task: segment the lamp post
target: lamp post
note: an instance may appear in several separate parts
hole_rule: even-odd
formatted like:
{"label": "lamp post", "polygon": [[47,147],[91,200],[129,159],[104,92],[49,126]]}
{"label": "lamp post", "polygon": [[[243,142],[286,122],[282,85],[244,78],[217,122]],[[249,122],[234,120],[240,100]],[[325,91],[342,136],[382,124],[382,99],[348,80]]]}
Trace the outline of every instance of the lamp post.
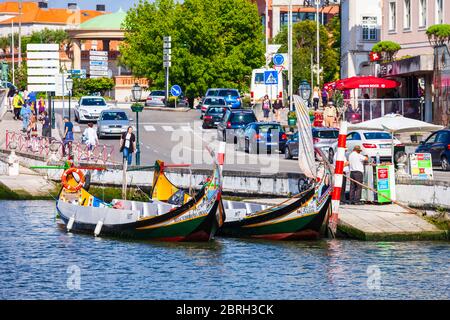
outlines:
{"label": "lamp post", "polygon": [[131,110],[136,113],[136,132],[137,130],[136,139],[136,165],[140,165],[140,150],[139,129],[139,113],[142,112],[142,111],[144,107],[138,102],[141,100],[142,92],[142,87],[136,82],[132,88],[132,96],[135,103],[131,106]]}
{"label": "lamp post", "polygon": [[67,91],[68,89],[69,99],[69,111],[68,118],[69,116],[69,121],[71,121],[71,97],[73,86],[73,79],[70,77],[68,77],[65,82],[66,86]]}

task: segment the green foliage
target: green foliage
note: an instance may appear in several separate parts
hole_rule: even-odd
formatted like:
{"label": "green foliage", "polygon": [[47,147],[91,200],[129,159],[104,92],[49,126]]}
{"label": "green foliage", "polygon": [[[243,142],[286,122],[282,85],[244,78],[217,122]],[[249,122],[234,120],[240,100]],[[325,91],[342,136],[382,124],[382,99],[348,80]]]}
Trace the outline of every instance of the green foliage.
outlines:
{"label": "green foliage", "polygon": [[[316,22],[307,20],[293,24],[293,74],[294,88],[296,88],[302,79],[311,79],[311,53],[315,58],[316,52]],[[323,71],[321,83],[327,82],[335,80],[339,77],[340,53],[340,38],[339,34],[340,22],[338,18],[332,19],[326,27],[321,25],[319,29],[320,43],[320,65]],[[283,45],[278,52],[287,52],[288,48],[287,37],[288,39],[287,28],[283,28],[279,34],[273,40],[274,43]]]}
{"label": "green foliage", "polygon": [[109,78],[93,78],[91,79],[74,79],[73,84],[73,93],[74,97],[80,97],[86,95],[90,95],[96,93],[100,93],[103,97],[107,91],[111,90],[114,86],[114,80]]}
{"label": "green foliage", "polygon": [[180,84],[186,96],[190,98],[204,94],[209,87],[225,87],[236,88],[242,91],[248,89],[249,82],[252,69],[260,67],[264,64],[264,49],[262,28],[256,5],[247,0],[185,0],[182,4],[171,0],[158,0],[154,2],[142,1],[133,8],[129,10],[124,25],[126,31],[125,40],[121,52],[121,62],[130,68],[135,75],[151,79],[155,89],[164,87],[163,48],[163,36],[172,36],[172,66],[170,70],[170,78],[172,83]]}
{"label": "green foliage", "polygon": [[[46,44],[51,43],[55,43],[68,45],[70,41],[69,42],[69,37],[67,32],[63,30],[52,30],[46,28],[40,31],[34,31],[31,35],[27,36],[22,35],[21,40],[21,45],[22,53],[26,53],[26,45],[30,43],[44,43]],[[11,35],[0,38],[0,49],[5,49],[11,46]],[[14,43],[16,48],[18,47],[19,39],[18,33],[14,33]]]}
{"label": "green foliage", "polygon": [[373,52],[380,53],[382,56],[382,60],[385,61],[393,61],[397,53],[401,48],[401,47],[398,43],[391,41],[381,41],[374,45],[372,49]]}
{"label": "green foliage", "polygon": [[443,45],[448,42],[450,42],[450,24],[436,24],[438,25],[433,25],[429,27],[426,31],[430,44],[434,46],[439,46]]}

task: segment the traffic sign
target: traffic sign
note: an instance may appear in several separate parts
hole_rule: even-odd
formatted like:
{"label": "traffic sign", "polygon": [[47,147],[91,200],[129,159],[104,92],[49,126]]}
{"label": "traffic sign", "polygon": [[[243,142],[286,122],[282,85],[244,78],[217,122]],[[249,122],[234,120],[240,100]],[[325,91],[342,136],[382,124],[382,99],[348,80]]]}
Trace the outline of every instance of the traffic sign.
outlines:
{"label": "traffic sign", "polygon": [[178,85],[173,85],[171,88],[171,95],[177,97],[181,95],[182,91],[181,87]]}
{"label": "traffic sign", "polygon": [[59,72],[60,65],[59,56],[59,44],[27,44],[27,75],[28,73],[27,81],[28,83],[27,88],[29,92],[34,91],[39,92],[43,91],[54,92],[56,91],[57,81],[56,76]]}
{"label": "traffic sign", "polygon": [[267,70],[269,71],[264,71],[264,81],[265,85],[274,85],[278,84],[278,72],[275,70]]}
{"label": "traffic sign", "polygon": [[282,66],[284,63],[284,56],[281,54],[275,54],[273,57],[273,62],[275,66]]}
{"label": "traffic sign", "polygon": [[96,51],[92,50],[89,52],[90,56],[104,56],[108,57],[108,51]]}

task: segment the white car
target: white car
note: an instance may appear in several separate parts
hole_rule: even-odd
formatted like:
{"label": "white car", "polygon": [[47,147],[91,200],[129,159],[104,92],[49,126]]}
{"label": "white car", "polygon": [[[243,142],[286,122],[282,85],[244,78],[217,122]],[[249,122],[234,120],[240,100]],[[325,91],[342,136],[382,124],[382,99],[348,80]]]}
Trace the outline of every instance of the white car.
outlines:
{"label": "white car", "polygon": [[165,105],[165,101],[164,103],[165,97],[165,92],[162,90],[153,90],[149,95],[146,100],[145,105],[148,106],[160,107]]}
{"label": "white car", "polygon": [[[351,153],[356,145],[360,146],[362,150],[362,154],[368,156],[370,160],[376,160],[377,154],[379,155],[381,161],[391,162],[392,158],[392,137],[389,132],[381,131],[353,130],[355,131],[350,131],[347,135],[347,156]],[[398,139],[394,137],[393,141],[395,145],[401,145],[401,143]]]}
{"label": "white car", "polygon": [[109,107],[104,98],[99,96],[84,96],[80,98],[78,103],[75,107],[74,113],[76,122],[96,122],[98,119],[102,111],[109,109]]}

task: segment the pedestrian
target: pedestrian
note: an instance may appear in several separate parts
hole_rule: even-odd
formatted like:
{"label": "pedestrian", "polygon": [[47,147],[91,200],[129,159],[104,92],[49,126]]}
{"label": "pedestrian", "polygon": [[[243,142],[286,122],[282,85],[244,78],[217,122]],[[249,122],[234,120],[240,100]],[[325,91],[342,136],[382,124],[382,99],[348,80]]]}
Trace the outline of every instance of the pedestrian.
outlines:
{"label": "pedestrian", "polygon": [[42,114],[41,120],[42,124],[42,136],[45,137],[51,137],[51,127],[50,118],[48,115],[47,111],[44,110]]}
{"label": "pedestrian", "polygon": [[13,112],[14,108],[13,107],[13,103],[14,97],[16,93],[16,91],[15,87],[11,85],[11,87],[9,89],[7,97],[8,97],[8,111],[9,111]]}
{"label": "pedestrian", "polygon": [[320,91],[318,87],[315,87],[313,91],[313,102],[314,110],[317,110],[319,106],[320,96]]}
{"label": "pedestrian", "polygon": [[43,98],[44,97],[40,97],[40,98],[37,104],[38,106],[38,115],[40,115],[46,110],[45,103],[45,102]]}
{"label": "pedestrian", "polygon": [[120,140],[120,152],[123,152],[123,158],[126,159],[128,165],[131,165],[132,161],[132,154],[136,149],[136,141],[135,136],[133,132],[133,129],[130,125],[127,130],[127,132],[123,133]]}
{"label": "pedestrian", "polygon": [[280,122],[281,120],[281,113],[283,106],[281,99],[277,99],[274,104],[273,107],[273,109],[275,113],[275,117],[277,122]]}
{"label": "pedestrian", "polygon": [[13,99],[14,116],[14,120],[20,120],[20,114],[24,101],[18,90],[17,89],[15,95]]}
{"label": "pedestrian", "polygon": [[93,123],[89,121],[88,126],[84,131],[83,134],[88,151],[88,158],[90,159],[92,151],[93,151],[95,147],[98,143],[98,139],[97,132],[93,127]]}
{"label": "pedestrian", "polygon": [[329,101],[326,106],[324,110],[324,115],[323,113],[325,123],[325,127],[329,127],[329,128],[334,126],[334,122],[336,121],[337,115],[336,109],[334,106],[333,102]]}
{"label": "pedestrian", "polygon": [[37,123],[37,119],[35,115],[31,114],[27,131],[28,138],[30,139],[30,143],[29,146],[33,152],[34,151],[37,150],[37,142],[38,132]]}
{"label": "pedestrian", "polygon": [[25,104],[21,107],[20,112],[20,116],[22,119],[22,131],[25,132],[26,132],[29,125],[30,119],[30,117],[32,113],[29,105],[27,104]]}
{"label": "pedestrian", "polygon": [[364,162],[368,161],[368,157],[361,154],[362,150],[360,146],[356,145],[353,149],[353,152],[349,155],[349,159],[348,161],[349,165],[350,177],[352,180],[350,184],[350,188],[349,203],[352,204],[361,204],[361,194],[362,188],[361,184],[363,183],[364,171]]}
{"label": "pedestrian", "polygon": [[328,93],[326,89],[324,87],[322,90],[322,102],[323,106],[326,106],[328,102]]}
{"label": "pedestrian", "polygon": [[63,146],[63,157],[65,157],[67,153],[66,152],[66,148],[68,148],[68,154],[69,158],[71,157],[72,153],[72,144],[74,140],[73,129],[73,123],[68,119],[70,118],[66,117],[64,119],[64,127]]}
{"label": "pedestrian", "polygon": [[270,100],[268,96],[269,95],[265,95],[263,101],[262,100],[262,105],[263,115],[266,120],[268,120],[271,108],[272,108],[272,105]]}

